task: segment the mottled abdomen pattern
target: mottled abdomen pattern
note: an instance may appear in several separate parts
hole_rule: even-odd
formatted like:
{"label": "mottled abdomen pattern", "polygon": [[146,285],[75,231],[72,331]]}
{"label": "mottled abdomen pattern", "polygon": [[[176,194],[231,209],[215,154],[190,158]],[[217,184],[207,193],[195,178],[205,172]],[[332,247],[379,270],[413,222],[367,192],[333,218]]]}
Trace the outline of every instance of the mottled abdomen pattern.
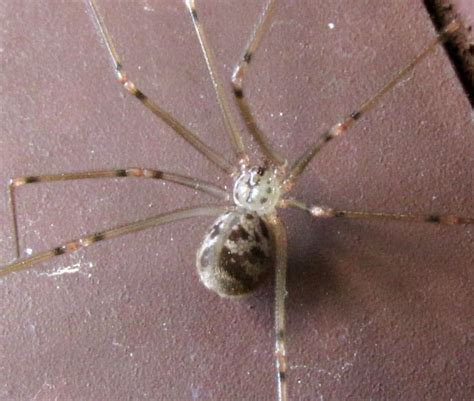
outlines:
{"label": "mottled abdomen pattern", "polygon": [[258,214],[239,210],[225,213],[217,219],[206,236],[197,253],[197,265],[199,276],[206,287],[216,292],[223,297],[240,297],[248,294],[257,288],[273,265],[273,238],[268,225]]}

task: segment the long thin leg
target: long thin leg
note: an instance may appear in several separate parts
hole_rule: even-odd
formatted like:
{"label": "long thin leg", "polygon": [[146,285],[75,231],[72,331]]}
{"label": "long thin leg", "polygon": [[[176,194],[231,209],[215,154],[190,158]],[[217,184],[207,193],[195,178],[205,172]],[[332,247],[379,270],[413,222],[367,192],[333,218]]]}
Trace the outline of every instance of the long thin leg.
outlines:
{"label": "long thin leg", "polygon": [[361,105],[360,108],[352,113],[341,122],[335,125],[325,132],[314,145],[309,148],[293,165],[287,181],[288,185],[291,186],[313,158],[325,145],[333,139],[349,130],[362,116],[376,105],[382,96],[388,92],[401,80],[440,43],[444,41],[454,32],[459,29],[460,25],[459,21],[453,21],[433,38],[427,46],[416,56],[373,96]]}
{"label": "long thin leg", "polygon": [[402,214],[378,212],[355,211],[339,210],[315,205],[309,206],[303,202],[295,200],[283,200],[280,206],[283,207],[289,207],[301,209],[309,213],[311,216],[319,218],[326,218],[333,217],[337,218],[356,219],[387,220],[391,220],[411,222],[423,222],[446,225],[457,225],[474,224],[474,217],[465,217],[449,214],[428,214],[424,215]]}
{"label": "long thin leg", "polygon": [[85,179],[128,177],[147,178],[156,179],[171,182],[191,188],[208,194],[219,199],[228,200],[228,193],[224,190],[214,185],[194,178],[158,170],[142,168],[128,168],[124,169],[105,170],[74,173],[67,173],[50,175],[32,176],[14,178],[10,180],[9,187],[10,204],[12,209],[14,234],[17,259],[20,257],[20,252],[18,230],[18,223],[16,209],[16,203],[15,188],[28,184],[61,181]]}
{"label": "long thin leg", "polygon": [[12,181],[10,181],[8,188],[9,204],[10,204],[13,222],[13,228],[15,244],[15,251],[16,258],[17,260],[20,256],[20,251],[18,231],[18,221],[17,214],[16,199],[14,191],[14,187]]}
{"label": "long thin leg", "polygon": [[203,28],[198,18],[194,0],[186,0],[186,4],[191,16],[201,47],[218,101],[227,131],[231,137],[231,141],[240,164],[248,164],[248,157],[246,153],[242,138],[233,118],[224,92],[222,84],[218,78],[214,54],[210,46]]}
{"label": "long thin leg", "polygon": [[10,273],[19,271],[30,267],[34,265],[51,259],[62,254],[74,252],[81,248],[87,247],[97,242],[114,238],[127,234],[144,230],[156,226],[188,218],[200,216],[212,216],[219,215],[229,210],[230,207],[217,206],[209,206],[190,208],[174,211],[158,215],[135,222],[119,226],[114,228],[88,235],[72,241],[67,242],[55,248],[15,262],[0,269],[0,277],[4,276]]}
{"label": "long thin leg", "polygon": [[256,141],[266,158],[276,165],[283,165],[286,161],[271,146],[258,126],[251,110],[249,103],[244,95],[243,86],[244,77],[249,68],[250,62],[264,34],[267,30],[274,12],[275,0],[269,0],[264,11],[259,20],[253,32],[240,61],[234,69],[232,77],[233,92],[242,117],[250,133]]}
{"label": "long thin leg", "polygon": [[272,227],[275,240],[276,263],[275,280],[275,358],[277,373],[277,401],[287,401],[287,379],[286,375],[287,371],[286,333],[286,324],[285,301],[287,294],[286,284],[287,262],[287,237],[285,227],[275,214],[268,220]]}
{"label": "long thin leg", "polygon": [[211,161],[228,174],[231,174],[235,171],[232,165],[218,153],[204,143],[192,132],[178,121],[168,112],[156,104],[130,81],[126,73],[123,69],[122,65],[114,46],[110,35],[108,32],[94,0],[87,0],[92,11],[92,15],[100,33],[105,43],[114,69],[118,80],[123,85],[126,90],[134,96],[146,107],[154,114],[161,119],[168,125],[178,134],[209,160]]}

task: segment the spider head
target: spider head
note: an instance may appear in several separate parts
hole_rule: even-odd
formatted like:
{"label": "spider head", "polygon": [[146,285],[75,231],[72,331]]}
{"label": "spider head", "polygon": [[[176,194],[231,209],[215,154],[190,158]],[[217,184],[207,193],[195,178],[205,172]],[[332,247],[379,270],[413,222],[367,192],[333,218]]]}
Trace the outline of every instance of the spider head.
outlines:
{"label": "spider head", "polygon": [[234,202],[239,206],[247,210],[255,212],[259,214],[267,214],[272,212],[280,199],[281,192],[280,185],[281,184],[276,169],[268,167],[254,166],[243,170],[235,182],[233,193]]}

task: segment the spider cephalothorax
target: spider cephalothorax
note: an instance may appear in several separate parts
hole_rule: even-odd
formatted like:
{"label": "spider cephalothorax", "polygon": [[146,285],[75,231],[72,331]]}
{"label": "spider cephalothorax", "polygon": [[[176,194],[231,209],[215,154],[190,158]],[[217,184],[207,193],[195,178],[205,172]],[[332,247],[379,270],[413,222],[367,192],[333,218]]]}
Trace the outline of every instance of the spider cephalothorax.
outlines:
{"label": "spider cephalothorax", "polygon": [[254,166],[243,170],[235,182],[234,187],[233,196],[235,204],[244,209],[263,215],[273,212],[280,199],[281,193],[281,182],[277,169],[272,167]]}

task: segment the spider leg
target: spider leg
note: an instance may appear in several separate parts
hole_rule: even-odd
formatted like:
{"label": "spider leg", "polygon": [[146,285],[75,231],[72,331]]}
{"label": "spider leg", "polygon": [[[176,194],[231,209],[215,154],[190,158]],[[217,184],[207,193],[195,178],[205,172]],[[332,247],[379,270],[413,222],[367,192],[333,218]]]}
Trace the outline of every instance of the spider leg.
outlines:
{"label": "spider leg", "polygon": [[446,225],[457,225],[474,224],[474,217],[465,217],[449,214],[428,214],[420,215],[396,213],[375,212],[357,211],[351,211],[335,209],[314,205],[310,206],[298,200],[282,200],[280,207],[289,207],[301,209],[309,213],[312,217],[321,218],[326,218],[333,217],[337,218],[356,219],[387,220],[391,220],[411,222],[423,222]]}
{"label": "spider leg", "polygon": [[314,157],[326,144],[336,137],[348,131],[365,113],[374,108],[382,96],[388,92],[399,82],[421,61],[432,51],[435,49],[436,45],[448,39],[450,35],[460,28],[460,23],[455,20],[448,25],[434,38],[429,42],[427,46],[404,67],[389,80],[378,92],[363,103],[357,110],[353,112],[343,120],[329,129],[319,138],[317,142],[310,147],[293,165],[287,180],[287,184],[290,188],[299,176]]}
{"label": "spider leg", "polygon": [[78,239],[70,241],[48,251],[42,252],[27,258],[21,259],[0,269],[0,277],[4,276],[10,273],[26,269],[34,265],[51,259],[62,254],[74,252],[81,248],[87,247],[97,242],[119,237],[123,235],[140,231],[156,226],[188,218],[200,216],[213,216],[221,214],[229,210],[229,207],[219,206],[215,205],[182,209],[158,215],[134,222],[119,226],[89,235],[84,236]]}
{"label": "spider leg", "polygon": [[268,142],[257,124],[243,90],[243,80],[249,68],[250,62],[255,52],[259,45],[264,34],[267,30],[274,12],[275,0],[269,0],[264,11],[261,16],[253,32],[240,61],[235,67],[233,72],[232,79],[233,92],[242,117],[250,133],[256,141],[265,157],[274,164],[279,165],[283,165],[285,161],[271,146]]}
{"label": "spider leg", "polygon": [[248,163],[248,158],[241,135],[232,117],[223,88],[222,84],[219,79],[217,72],[214,54],[210,46],[202,25],[199,20],[194,0],[186,0],[186,5],[191,15],[192,19],[206,63],[208,70],[217,98],[221,111],[226,129],[231,137],[231,141],[239,161],[240,165]]}
{"label": "spider leg", "polygon": [[275,360],[277,372],[277,401],[287,401],[287,363],[286,340],[286,324],[285,301],[287,294],[286,284],[287,264],[287,237],[285,227],[276,215],[268,219],[274,236],[275,244],[275,261],[276,259],[275,283]]}
{"label": "spider leg", "polygon": [[211,148],[199,139],[199,137],[183,125],[168,112],[156,104],[130,81],[126,73],[123,69],[121,62],[113,44],[112,39],[105,25],[96,5],[95,0],[87,0],[92,11],[92,15],[97,26],[100,34],[105,43],[114,69],[118,80],[123,85],[126,90],[134,96],[155,115],[165,122],[169,126],[179,135],[209,160],[215,164],[224,171],[229,174],[234,173],[234,167],[218,153]]}
{"label": "spider leg", "polygon": [[157,170],[142,168],[128,168],[124,169],[120,169],[93,171],[35,176],[29,176],[14,178],[10,180],[8,188],[11,208],[13,217],[13,224],[16,252],[16,257],[20,258],[20,252],[18,230],[18,222],[16,210],[16,202],[15,189],[26,184],[73,180],[106,178],[129,177],[148,178],[161,180],[171,182],[191,188],[208,194],[219,199],[228,200],[228,195],[226,191],[214,185],[194,178],[172,173]]}

